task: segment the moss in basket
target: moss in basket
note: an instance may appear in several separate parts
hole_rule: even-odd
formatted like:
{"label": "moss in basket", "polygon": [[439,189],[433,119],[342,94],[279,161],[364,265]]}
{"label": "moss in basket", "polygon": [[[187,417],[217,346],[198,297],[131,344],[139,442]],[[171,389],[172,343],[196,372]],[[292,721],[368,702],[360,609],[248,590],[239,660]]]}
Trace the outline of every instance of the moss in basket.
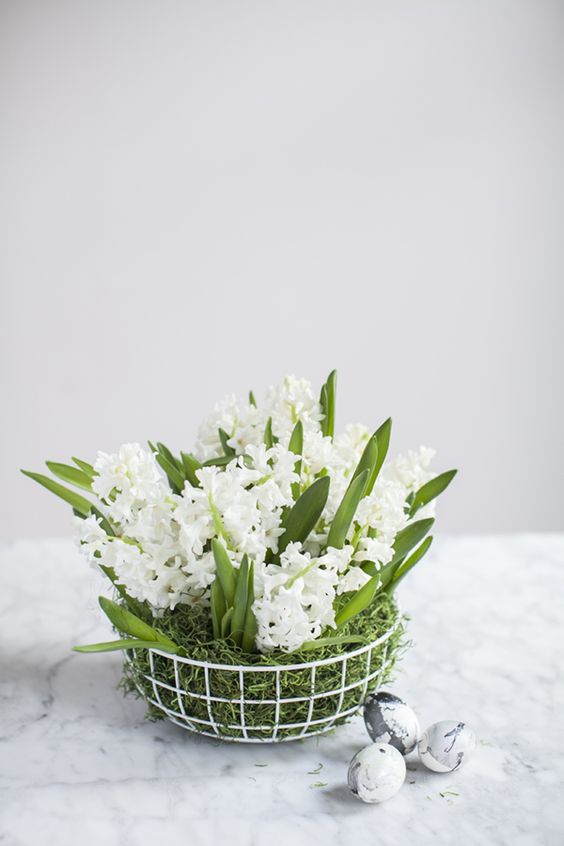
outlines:
{"label": "moss in basket", "polygon": [[[159,621],[160,630],[183,648],[191,659],[230,666],[272,666],[304,663],[340,656],[357,648],[346,643],[330,644],[315,650],[299,650],[289,654],[278,651],[266,655],[245,653],[228,640],[214,640],[208,610],[203,607],[180,606],[172,613],[166,613]],[[341,711],[357,707],[366,675],[377,672],[385,659],[386,664],[382,681],[389,679],[404,639],[404,626],[393,598],[382,591],[367,609],[343,627],[342,635],[356,635],[371,643],[399,622],[387,641],[373,649],[368,669],[366,653],[347,660],[345,686],[353,686],[344,692]],[[245,671],[245,699],[257,700],[257,704],[246,704],[244,710],[245,724],[252,738],[268,737],[275,722],[276,676],[272,673]],[[303,701],[285,703],[280,706],[279,724],[303,723],[308,719],[311,676],[309,668],[280,673],[280,699],[305,697]],[[147,650],[129,650],[121,684],[123,690],[143,696],[145,700],[154,699],[152,683],[144,677],[151,674]],[[236,702],[212,702],[213,716],[220,733],[232,737],[242,737],[240,705]],[[208,672],[211,696],[236,700],[240,697],[239,672],[212,669]],[[203,668],[178,662],[179,684],[181,689],[203,697],[207,694]],[[317,667],[314,692],[320,693],[340,690],[342,683],[342,661]],[[337,708],[339,696],[335,694],[315,698],[310,720],[320,720],[333,717]],[[153,659],[154,677],[165,685],[176,687],[173,661],[155,654]],[[185,696],[182,701],[186,714],[190,717],[206,721],[210,719],[205,699]],[[172,712],[180,713],[177,693],[159,685],[159,695],[164,706]],[[149,703],[147,715],[149,719],[162,719],[166,714]],[[299,735],[303,727],[281,729],[278,737]],[[337,718],[332,726],[342,725],[350,716]],[[376,684],[376,675],[371,686]]]}

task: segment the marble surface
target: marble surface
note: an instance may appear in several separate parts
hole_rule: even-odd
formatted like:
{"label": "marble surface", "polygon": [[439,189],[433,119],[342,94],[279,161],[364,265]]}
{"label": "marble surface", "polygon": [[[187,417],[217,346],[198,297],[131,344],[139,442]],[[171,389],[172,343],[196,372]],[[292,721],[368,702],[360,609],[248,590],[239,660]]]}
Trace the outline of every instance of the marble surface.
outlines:
{"label": "marble surface", "polygon": [[116,654],[82,656],[70,651],[70,645],[108,638],[108,627],[96,605],[103,582],[87,568],[70,541],[19,542],[0,549],[0,842],[9,846],[96,844],[107,846],[166,843],[254,845],[349,844],[498,844],[550,846],[564,843],[563,760],[564,696],[562,672],[564,665],[564,536],[524,536],[439,538],[432,553],[402,586],[400,597],[404,610],[412,616],[409,632],[413,641],[392,687],[416,708],[423,727],[440,719],[465,720],[473,726],[479,738],[477,752],[465,768],[452,775],[435,775],[411,760],[406,783],[397,796],[383,805],[363,805],[345,788],[348,761],[368,740],[361,718],[331,736],[294,743],[259,746],[230,745],[196,737],[169,723],[145,723],[143,704],[119,693],[120,657]]}

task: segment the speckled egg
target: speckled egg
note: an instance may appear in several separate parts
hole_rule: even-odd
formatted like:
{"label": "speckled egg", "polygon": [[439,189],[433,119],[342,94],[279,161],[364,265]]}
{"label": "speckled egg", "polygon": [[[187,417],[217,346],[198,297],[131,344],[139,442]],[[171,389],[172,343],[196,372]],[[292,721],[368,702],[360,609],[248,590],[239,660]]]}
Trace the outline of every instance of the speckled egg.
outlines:
{"label": "speckled egg", "polygon": [[348,784],[351,791],[363,801],[369,803],[381,803],[392,797],[398,792],[406,777],[406,767],[404,759],[397,749],[386,743],[374,743],[365,747],[355,755],[350,764],[348,772]]}
{"label": "speckled egg", "polygon": [[433,724],[427,728],[419,741],[418,748],[422,763],[431,770],[442,773],[451,772],[460,768],[466,761],[468,756],[476,746],[476,738],[474,733],[464,722],[448,721],[442,721]]}
{"label": "speckled egg", "polygon": [[418,720],[413,710],[401,698],[383,690],[369,696],[364,704],[364,718],[367,730],[373,742],[388,743],[397,749],[402,755],[406,755],[414,749],[419,739],[420,731]]}

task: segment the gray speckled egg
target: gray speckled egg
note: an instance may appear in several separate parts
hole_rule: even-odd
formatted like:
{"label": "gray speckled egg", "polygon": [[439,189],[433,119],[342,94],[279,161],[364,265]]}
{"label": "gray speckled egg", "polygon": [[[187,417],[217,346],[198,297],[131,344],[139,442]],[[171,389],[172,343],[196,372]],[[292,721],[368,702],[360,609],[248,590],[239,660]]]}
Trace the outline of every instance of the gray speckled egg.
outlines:
{"label": "gray speckled egg", "polygon": [[406,777],[406,767],[404,759],[397,749],[386,743],[374,743],[365,747],[353,757],[348,770],[348,784],[351,791],[363,801],[369,803],[378,803],[386,801],[398,792]]}
{"label": "gray speckled egg", "polygon": [[448,720],[435,723],[428,727],[419,741],[418,748],[422,763],[431,770],[442,773],[451,772],[460,768],[466,761],[469,754],[475,747],[477,741],[474,733],[465,723]]}
{"label": "gray speckled egg", "polygon": [[397,749],[402,755],[406,755],[414,749],[419,739],[420,731],[418,720],[413,710],[400,698],[384,690],[369,696],[365,702],[364,709],[364,718],[367,730],[371,738],[375,742],[388,743]]}

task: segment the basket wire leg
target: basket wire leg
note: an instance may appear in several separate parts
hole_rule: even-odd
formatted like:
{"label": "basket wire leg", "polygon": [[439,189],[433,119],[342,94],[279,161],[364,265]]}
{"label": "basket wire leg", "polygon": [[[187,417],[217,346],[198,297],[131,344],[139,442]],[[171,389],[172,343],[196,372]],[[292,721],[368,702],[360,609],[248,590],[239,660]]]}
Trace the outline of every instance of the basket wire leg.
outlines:
{"label": "basket wire leg", "polygon": [[242,733],[244,738],[248,740],[248,735],[247,728],[245,722],[245,712],[244,708],[245,704],[245,689],[244,672],[241,668],[239,671],[239,684],[241,696],[240,699],[240,720]]}
{"label": "basket wire leg", "polygon": [[277,738],[279,728],[280,720],[280,672],[277,668],[275,671],[275,703],[274,726],[272,734],[272,741],[275,741]]}
{"label": "basket wire leg", "polygon": [[204,674],[206,694],[206,702],[207,710],[210,722],[213,730],[216,736],[221,736],[217,725],[214,718],[213,713],[211,699],[211,693],[209,679],[209,670],[208,666],[204,666]]}
{"label": "basket wire leg", "polygon": [[153,651],[149,649],[149,653],[150,675],[152,684],[153,692],[155,699],[161,709],[166,713],[168,713],[168,710],[162,701],[160,695],[157,684],[155,679],[154,660]]}
{"label": "basket wire leg", "polygon": [[196,730],[194,725],[186,714],[182,694],[185,692],[181,689],[180,684],[178,662],[176,656],[173,656],[174,669],[176,693],[176,697],[179,709],[186,724],[191,730]]}
{"label": "basket wire leg", "polygon": [[344,698],[347,670],[347,656],[343,656],[342,663],[341,682],[339,696],[335,713],[332,719],[327,724],[324,731],[328,731],[333,725],[336,720],[340,715]]}
{"label": "basket wire leg", "polygon": [[307,732],[310,727],[313,710],[314,702],[315,685],[316,675],[316,667],[314,664],[311,668],[310,694],[307,718],[302,730],[299,735],[302,736]]}

